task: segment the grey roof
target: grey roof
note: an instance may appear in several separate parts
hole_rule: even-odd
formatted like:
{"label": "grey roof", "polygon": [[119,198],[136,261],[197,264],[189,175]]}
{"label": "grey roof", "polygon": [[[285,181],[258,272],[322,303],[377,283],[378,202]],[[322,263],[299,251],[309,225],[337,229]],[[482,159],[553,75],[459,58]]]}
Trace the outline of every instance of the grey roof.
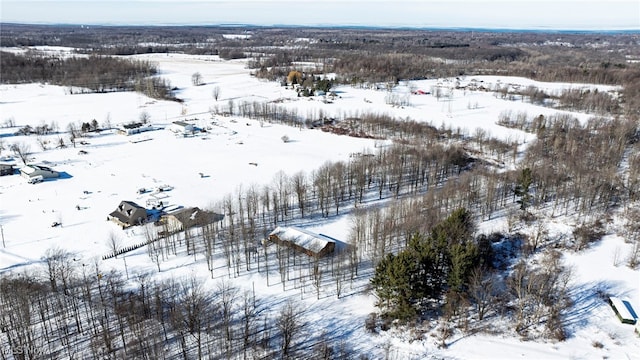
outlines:
{"label": "grey roof", "polygon": [[184,228],[187,228],[199,225],[202,225],[222,220],[224,216],[210,211],[202,210],[197,207],[193,207],[189,208],[184,208],[176,211],[168,215],[173,217],[181,223]]}
{"label": "grey roof", "polygon": [[119,221],[130,225],[134,225],[138,220],[135,216],[138,211],[143,210],[146,217],[146,209],[133,202],[129,201],[121,201],[116,210],[110,213],[109,216],[113,217]]}

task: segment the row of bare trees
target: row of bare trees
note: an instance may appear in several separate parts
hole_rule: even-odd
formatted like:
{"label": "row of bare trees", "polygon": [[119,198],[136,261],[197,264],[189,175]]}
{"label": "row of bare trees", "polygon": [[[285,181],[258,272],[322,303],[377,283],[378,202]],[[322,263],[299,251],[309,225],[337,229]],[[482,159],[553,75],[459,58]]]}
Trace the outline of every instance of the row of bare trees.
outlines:
{"label": "row of bare trees", "polygon": [[0,344],[4,350],[1,356],[20,359],[95,358],[188,359],[217,358],[259,359],[313,357],[315,353],[330,352],[333,356],[324,358],[348,358],[348,347],[335,345],[320,336],[310,336],[305,329],[305,309],[290,301],[279,305],[267,298],[259,298],[251,291],[243,291],[221,279],[213,291],[196,277],[156,280],[144,273],[137,274],[128,285],[121,273],[104,270],[98,261],[85,263],[67,251],[55,248],[47,251],[43,259],[44,266],[41,273],[2,275],[0,281]]}
{"label": "row of bare trees", "polygon": [[[320,217],[339,215],[358,207],[363,208],[374,200],[396,199],[389,204],[393,218],[383,216],[387,211],[377,210],[378,215],[359,209],[355,213],[357,229],[366,229],[366,233],[354,232],[353,239],[369,239],[375,244],[362,247],[373,251],[366,255],[374,261],[381,258],[391,248],[386,243],[408,238],[412,232],[428,230],[431,223],[423,218],[437,220],[442,214],[459,207],[464,207],[487,219],[507,205],[518,202],[523,216],[533,209],[550,209],[552,214],[577,214],[585,218],[605,213],[613,207],[634,201],[640,192],[636,166],[629,166],[639,161],[632,150],[637,146],[635,125],[628,121],[595,118],[583,125],[574,118],[564,115],[529,118],[523,114],[514,124],[505,114],[502,123],[538,133],[539,138],[529,146],[523,161],[515,171],[504,171],[486,166],[468,154],[468,148],[501,155],[514,150],[511,146],[484,138],[481,134],[458,145],[442,146],[432,139],[443,133],[431,127],[408,123],[389,129],[391,121],[375,117],[348,121],[346,127],[358,126],[368,131],[391,132],[405,143],[356,154],[347,162],[328,162],[309,174],[301,172],[291,175],[279,172],[269,184],[258,186],[253,184],[225,197],[216,207],[226,215],[222,224],[208,224],[198,233],[171,234],[151,246],[153,259],[158,264],[170,254],[177,254],[176,243],[185,243],[187,255],[202,256],[203,250],[211,269],[215,244],[220,244],[230,270],[238,277],[242,269],[249,271],[255,266],[260,267],[260,242],[277,224],[304,223]],[[418,143],[421,128],[428,134]],[[527,174],[526,184],[523,188],[523,174]],[[378,223],[387,227],[379,230]],[[376,216],[383,220],[370,220]]]}
{"label": "row of bare trees", "polygon": [[[226,197],[220,205],[226,216],[222,223],[204,226],[202,235],[185,235],[186,252],[195,255],[203,247],[213,277],[215,259],[223,259],[227,266],[227,275],[236,277],[253,270],[263,273],[271,284],[279,281],[284,289],[299,289],[301,293],[315,292],[317,297],[330,291],[339,297],[345,284],[353,286],[353,279],[388,254],[404,249],[413,234],[426,232],[453,210],[463,207],[471,209],[479,216],[487,218],[519,203],[518,217],[529,223],[532,218],[531,210],[548,210],[552,215],[560,209],[567,214],[579,214],[586,219],[600,216],[617,204],[628,202],[639,191],[599,185],[608,178],[589,177],[590,184],[581,181],[580,174],[587,165],[564,152],[581,144],[599,160],[593,166],[623,175],[618,181],[629,182],[626,172],[634,171],[620,163],[629,160],[626,155],[635,145],[633,124],[611,120],[595,119],[583,125],[571,118],[557,117],[537,129],[541,137],[531,145],[521,169],[511,172],[480,166],[466,168],[444,160],[454,158],[438,145],[422,149],[406,145],[380,149],[372,156],[355,155],[349,163],[327,163],[308,175],[300,172],[290,177],[280,172],[270,184],[261,187],[253,186]],[[531,328],[555,322],[545,335],[563,338],[561,318],[570,304],[566,300],[566,281],[562,278],[548,279],[549,275],[569,274],[559,268],[551,272],[532,267],[524,261],[520,266],[522,281],[526,281],[529,290],[538,289],[539,281],[551,281],[553,286],[543,288],[560,294],[521,294],[522,289],[513,289],[514,298],[503,294],[504,308],[491,306],[471,296],[465,300],[476,306],[479,319],[488,313],[513,315],[518,325],[515,330],[524,334]],[[260,242],[273,227],[280,224],[297,224],[340,213],[342,207],[352,210],[352,226],[348,240],[350,246],[337,258],[314,260],[277,245],[263,247]],[[510,224],[509,232],[523,242],[524,254],[533,252],[546,241],[544,226],[526,236],[518,235]],[[557,245],[579,250],[603,234],[588,230],[586,243],[577,231],[573,238]],[[520,299],[529,305],[532,296],[540,302],[537,308],[523,307],[516,312],[504,311]],[[463,319],[464,299],[459,299],[457,307],[450,310],[451,316]],[[499,276],[493,272],[477,275],[479,285]],[[380,199],[387,199],[386,207],[366,207]],[[543,169],[562,168],[562,172],[541,173]],[[506,285],[512,283],[516,279],[502,279]],[[335,290],[330,290],[330,284],[335,284]],[[556,258],[552,263],[560,266]]]}

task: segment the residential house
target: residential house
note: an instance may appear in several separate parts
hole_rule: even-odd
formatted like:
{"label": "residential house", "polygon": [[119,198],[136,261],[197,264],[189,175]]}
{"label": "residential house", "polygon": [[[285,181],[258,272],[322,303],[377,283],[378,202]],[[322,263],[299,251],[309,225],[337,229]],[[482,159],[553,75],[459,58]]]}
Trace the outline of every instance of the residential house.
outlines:
{"label": "residential house", "polygon": [[210,211],[202,210],[197,207],[191,207],[187,208],[183,208],[168,214],[163,217],[163,221],[167,226],[167,230],[171,233],[184,230],[198,226],[201,226],[222,220],[224,216]]}
{"label": "residential house", "polygon": [[268,240],[272,242],[287,246],[313,257],[322,257],[332,253],[335,249],[335,239],[322,234],[318,234],[296,227],[282,227],[278,226],[268,235]]}
{"label": "residential house", "polygon": [[133,202],[129,201],[122,201],[115,210],[108,215],[107,219],[112,221],[121,226],[123,229],[128,227],[142,224],[147,221],[147,210]]}
{"label": "residential house", "polygon": [[28,179],[34,178],[36,177],[40,177],[44,179],[53,178],[57,178],[61,175],[58,172],[48,167],[40,165],[31,164],[23,166],[20,170],[20,175]]}

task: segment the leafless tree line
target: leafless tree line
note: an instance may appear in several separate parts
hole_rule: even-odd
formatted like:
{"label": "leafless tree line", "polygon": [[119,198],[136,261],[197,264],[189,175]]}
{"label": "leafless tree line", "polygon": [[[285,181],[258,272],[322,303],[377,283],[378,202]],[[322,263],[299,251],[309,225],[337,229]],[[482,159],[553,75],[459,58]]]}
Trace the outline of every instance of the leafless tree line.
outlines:
{"label": "leafless tree line", "polygon": [[[362,263],[374,264],[387,254],[402,249],[412,234],[426,231],[450,212],[461,207],[471,209],[483,218],[491,218],[495,212],[504,210],[519,200],[514,190],[519,180],[519,171],[509,172],[459,161],[461,148],[445,148],[440,145],[425,146],[421,149],[406,144],[378,149],[376,154],[355,154],[350,162],[327,163],[310,174],[299,173],[290,177],[280,172],[270,184],[262,187],[253,186],[225,198],[220,206],[226,215],[224,222],[204,227],[205,237],[215,239],[213,244],[193,245],[205,249],[213,276],[214,254],[225,259],[228,276],[236,277],[253,269],[264,273],[271,284],[275,270],[283,289],[293,287],[305,294],[311,286],[319,293],[318,279],[326,285],[335,281],[338,297],[345,278],[353,280],[363,268]],[[596,180],[595,175],[608,168],[612,173],[620,174],[620,164],[634,143],[634,126],[614,120],[595,119],[583,125],[569,117],[551,118],[537,129],[541,137],[532,145],[521,167],[529,167],[534,174],[530,200],[532,208],[582,215],[585,219],[604,214],[613,206],[630,201],[638,189],[624,190],[619,180],[629,181],[626,176],[616,180],[616,186],[603,186],[601,181],[612,180],[605,177]],[[276,225],[303,223],[321,217],[337,215],[346,208],[353,212],[352,227],[348,240],[349,246],[339,265],[347,272],[336,278],[335,259],[328,266],[326,258],[316,262],[281,246],[262,247],[260,242]],[[563,152],[578,146],[598,158],[598,163],[575,161],[575,155]],[[524,237],[533,251],[544,242],[544,228],[538,234]],[[583,232],[575,232],[575,244],[564,244],[578,250],[594,240],[582,241]],[[368,207],[381,199],[388,201],[384,208]],[[201,236],[184,235],[196,244]],[[561,166],[562,172],[541,172]],[[583,179],[580,174],[584,171],[593,175]],[[519,215],[527,220],[527,211]],[[328,279],[322,280],[322,274],[328,274]]]}
{"label": "leafless tree line", "polygon": [[69,94],[88,91],[92,92],[139,91],[152,98],[176,100],[172,95],[171,84],[165,79],[151,76],[157,73],[157,68],[147,61],[129,60],[106,56],[72,57],[64,58],[44,55],[34,51],[28,51],[25,55],[3,52],[0,58],[2,83],[22,83],[45,82],[69,87]]}
{"label": "leafless tree line", "polygon": [[334,344],[326,338],[306,334],[304,309],[292,302],[277,305],[266,299],[257,298],[251,291],[243,292],[227,281],[220,280],[214,290],[203,287],[203,281],[194,277],[156,281],[144,273],[136,274],[128,286],[121,273],[102,269],[99,261],[85,263],[73,254],[60,249],[49,249],[43,258],[43,266],[41,274],[3,274],[0,279],[0,345],[4,350],[1,358],[31,359],[86,358],[195,359],[209,358],[218,359],[240,358],[245,359],[264,359],[314,357],[314,353],[331,352],[333,358],[348,359],[350,351],[344,344]]}
{"label": "leafless tree line", "polygon": [[[299,173],[290,176],[279,172],[271,183],[263,186],[252,185],[224,198],[217,206],[226,216],[222,224],[207,224],[195,235],[189,230],[181,234],[171,234],[149,248],[161,247],[162,251],[153,253],[153,258],[158,262],[169,254],[177,254],[176,244],[185,245],[187,254],[197,257],[204,248],[209,263],[216,244],[221,244],[229,271],[238,277],[242,269],[249,271],[260,264],[261,241],[277,224],[302,223],[347,212],[358,206],[356,213],[366,217],[373,216],[362,210],[375,200],[393,199],[390,212],[378,210],[380,214],[393,214],[394,219],[378,215],[386,228],[383,232],[369,220],[364,220],[368,234],[354,235],[354,239],[370,239],[383,244],[363,247],[372,251],[367,257],[374,261],[386,253],[387,240],[407,238],[414,232],[428,230],[430,225],[424,218],[438,220],[442,214],[462,206],[488,219],[511,203],[524,201],[515,194],[521,169],[529,169],[532,175],[532,183],[526,197],[527,207],[551,210],[551,214],[578,214],[585,218],[605,213],[614,206],[628,204],[638,197],[637,167],[632,166],[638,159],[633,152],[637,130],[632,122],[595,118],[583,125],[570,116],[535,117],[531,119],[519,113],[517,127],[538,133],[539,138],[530,145],[524,160],[516,171],[500,171],[469,155],[469,151],[499,152],[514,151],[510,145],[495,146],[478,133],[475,139],[459,141],[459,145],[444,146],[428,140],[436,135],[426,135],[422,144],[417,143],[419,128],[438,135],[438,130],[416,124],[405,127],[398,125],[394,130],[397,138],[415,137],[416,141],[378,148],[375,153],[357,153],[347,162],[326,163],[309,174]],[[376,123],[362,120],[357,126],[374,128]],[[385,130],[386,124],[378,127]]]}

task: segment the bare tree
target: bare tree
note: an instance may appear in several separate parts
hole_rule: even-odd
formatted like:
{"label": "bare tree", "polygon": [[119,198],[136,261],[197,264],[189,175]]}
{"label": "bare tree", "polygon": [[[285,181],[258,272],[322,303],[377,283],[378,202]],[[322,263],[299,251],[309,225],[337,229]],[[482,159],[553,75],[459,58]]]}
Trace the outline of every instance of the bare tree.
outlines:
{"label": "bare tree", "polygon": [[219,86],[215,86],[212,91],[212,95],[216,102],[217,101],[218,101],[220,94],[220,88]]}
{"label": "bare tree", "polygon": [[323,331],[319,338],[318,342],[314,345],[313,352],[313,359],[324,360],[328,360],[335,359],[335,352],[331,345],[330,336],[326,331]]}
{"label": "bare tree", "polygon": [[110,232],[108,237],[107,240],[107,245],[109,249],[114,255],[117,259],[118,251],[120,250],[121,246],[121,240],[118,235],[114,232]]}
{"label": "bare tree", "polygon": [[69,123],[67,127],[67,129],[69,133],[69,139],[75,149],[76,146],[76,139],[81,135],[79,130],[75,123]]}
{"label": "bare tree", "polygon": [[276,325],[279,330],[282,337],[281,351],[284,359],[295,358],[295,342],[296,338],[300,333],[303,327],[303,323],[300,318],[302,314],[301,310],[297,308],[292,301],[288,301],[281,309],[278,317],[276,320]]}
{"label": "bare tree", "polygon": [[111,128],[112,126],[111,121],[111,117],[110,112],[106,114],[105,119],[102,125],[102,128],[106,130],[112,129]]}
{"label": "bare tree", "polygon": [[290,179],[291,183],[291,187],[293,188],[301,215],[301,218],[305,216],[306,203],[307,199],[307,181],[306,176],[304,172],[300,171],[292,176]]}
{"label": "bare tree", "polygon": [[[198,359],[202,359],[202,332],[209,321],[209,317],[213,310],[213,302],[209,299],[203,286],[203,282],[193,276],[182,282],[181,295],[178,300],[181,313],[179,317],[181,329],[195,337],[197,344]],[[184,351],[186,352],[186,346]]]}
{"label": "bare tree", "polygon": [[233,336],[232,325],[233,310],[234,304],[237,298],[238,289],[229,283],[230,282],[221,281],[217,286],[220,310],[222,317],[226,354],[227,358],[231,357]]}
{"label": "bare tree", "polygon": [[44,151],[48,150],[48,147],[49,141],[45,139],[40,135],[37,135],[36,140],[41,149]]}
{"label": "bare tree", "polygon": [[343,290],[343,281],[345,276],[347,264],[346,265],[347,260],[347,256],[348,252],[344,251],[335,256],[332,260],[332,270],[336,288],[336,295],[339,300]]}
{"label": "bare tree", "polygon": [[495,301],[496,295],[496,279],[490,274],[486,274],[482,268],[478,267],[472,272],[468,291],[470,298],[474,301],[476,310],[478,316],[478,320],[483,320],[487,312]]}
{"label": "bare tree", "polygon": [[245,292],[242,298],[243,307],[242,318],[242,336],[243,342],[242,346],[243,350],[243,358],[247,359],[248,354],[247,351],[251,349],[255,342],[255,337],[257,330],[257,311],[255,303],[255,295],[248,292]]}
{"label": "bare tree", "polygon": [[627,266],[632,269],[636,269],[640,263],[640,240],[636,239],[633,243],[628,255],[627,256]]}
{"label": "bare tree", "polygon": [[51,248],[46,251],[42,259],[46,267],[47,273],[52,291],[55,292],[59,291],[60,284],[62,287],[64,292],[66,293],[68,289],[73,271],[73,254],[65,250],[58,248]]}
{"label": "bare tree", "polygon": [[150,118],[150,114],[146,111],[142,111],[139,115],[139,119],[141,123],[145,124],[149,122]]}
{"label": "bare tree", "polygon": [[192,74],[191,79],[193,85],[195,86],[199,86],[203,84],[203,81],[201,73],[197,72],[196,72]]}
{"label": "bare tree", "polygon": [[312,274],[313,286],[315,288],[316,292],[316,296],[319,301],[320,297],[320,294],[322,282],[323,270],[320,265],[319,261],[317,257],[313,257],[313,259],[309,258],[310,264],[311,265],[313,266],[312,270]]}
{"label": "bare tree", "polygon": [[547,236],[548,238],[549,231],[545,222],[543,221],[538,221],[536,226],[531,235],[527,237],[529,242],[529,246],[531,247],[530,251],[535,252],[538,247],[542,242],[546,241]]}
{"label": "bare tree", "polygon": [[28,156],[30,155],[31,151],[30,145],[22,142],[18,143],[15,143],[11,145],[10,144],[10,149],[16,156],[20,158],[25,166],[28,160]]}

